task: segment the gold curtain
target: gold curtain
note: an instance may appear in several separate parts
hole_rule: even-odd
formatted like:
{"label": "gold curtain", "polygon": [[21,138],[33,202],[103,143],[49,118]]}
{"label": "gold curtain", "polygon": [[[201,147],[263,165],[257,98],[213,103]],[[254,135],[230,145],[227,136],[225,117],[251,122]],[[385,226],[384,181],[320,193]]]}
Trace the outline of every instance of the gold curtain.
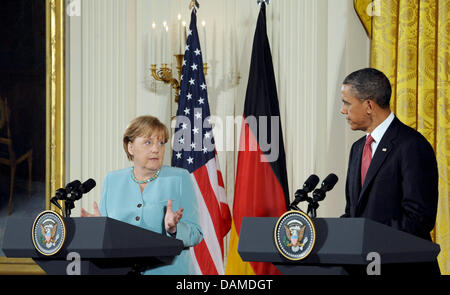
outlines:
{"label": "gold curtain", "polygon": [[440,245],[441,251],[438,258],[442,274],[450,275],[450,232],[449,228],[450,158],[450,0],[354,0],[355,8],[371,40],[371,56],[370,61],[371,67],[376,68],[384,72],[391,81],[393,93],[391,100],[391,109],[401,121],[422,133],[432,145],[435,151],[439,170],[439,199],[438,212],[435,229],[432,234],[434,241]]}

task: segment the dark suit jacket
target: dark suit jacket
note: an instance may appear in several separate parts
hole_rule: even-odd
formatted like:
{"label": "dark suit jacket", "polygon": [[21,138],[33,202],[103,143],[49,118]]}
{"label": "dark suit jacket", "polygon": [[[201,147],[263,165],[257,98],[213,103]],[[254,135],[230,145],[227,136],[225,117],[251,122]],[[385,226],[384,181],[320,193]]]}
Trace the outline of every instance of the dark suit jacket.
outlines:
{"label": "dark suit jacket", "polygon": [[346,184],[346,207],[344,217],[364,217],[382,223],[425,239],[431,240],[430,234],[435,224],[438,201],[438,172],[436,159],[433,149],[426,139],[417,131],[407,126],[395,118],[383,136],[375,152],[366,176],[365,182],[361,188],[361,175],[360,171],[362,154],[366,138],[365,136],[354,143],[351,149]]}

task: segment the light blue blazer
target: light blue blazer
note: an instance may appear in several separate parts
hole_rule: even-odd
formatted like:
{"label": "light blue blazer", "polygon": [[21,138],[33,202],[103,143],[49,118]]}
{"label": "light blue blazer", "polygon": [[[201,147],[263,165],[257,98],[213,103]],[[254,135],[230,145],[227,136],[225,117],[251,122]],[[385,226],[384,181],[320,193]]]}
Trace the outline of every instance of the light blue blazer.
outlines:
{"label": "light blue blazer", "polygon": [[[133,176],[131,168],[119,170],[108,173],[104,180],[99,208],[102,215],[169,236],[164,230],[164,208],[170,198],[173,202],[173,212],[184,206],[183,216],[177,225],[176,238],[182,240],[185,247],[192,247],[201,242],[203,236],[199,221],[199,216],[196,195],[191,177],[187,170],[162,165],[158,178],[147,184],[142,194],[137,183],[133,181]],[[195,269],[189,249],[185,248],[169,265],[163,265],[145,271],[144,274],[175,274],[180,275],[195,274]]]}

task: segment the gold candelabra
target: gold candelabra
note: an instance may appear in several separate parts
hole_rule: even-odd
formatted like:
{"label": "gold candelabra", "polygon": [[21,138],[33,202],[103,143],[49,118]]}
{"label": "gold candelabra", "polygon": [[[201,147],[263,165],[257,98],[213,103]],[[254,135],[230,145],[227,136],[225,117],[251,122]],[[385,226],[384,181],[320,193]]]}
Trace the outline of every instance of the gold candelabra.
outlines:
{"label": "gold candelabra", "polygon": [[[177,63],[178,79],[174,78],[173,72],[171,68],[169,68],[167,64],[163,63],[158,70],[156,64],[151,64],[151,69],[153,78],[157,81],[163,82],[165,84],[170,84],[175,91],[175,102],[178,103],[179,99],[181,83],[182,67],[184,56],[183,54],[177,54],[173,56],[175,56]],[[203,68],[204,74],[206,77],[208,68],[207,63],[203,63]]]}

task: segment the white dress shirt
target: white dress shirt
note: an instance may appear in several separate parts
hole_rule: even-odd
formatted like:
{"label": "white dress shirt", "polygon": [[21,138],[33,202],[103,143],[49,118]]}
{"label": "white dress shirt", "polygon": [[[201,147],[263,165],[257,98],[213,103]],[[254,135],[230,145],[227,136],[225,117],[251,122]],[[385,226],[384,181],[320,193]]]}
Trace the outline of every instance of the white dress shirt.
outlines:
{"label": "white dress shirt", "polygon": [[[391,112],[389,116],[379,125],[374,129],[370,135],[371,135],[374,140],[371,145],[372,153],[372,159],[378,146],[383,136],[395,117],[395,115]],[[369,134],[370,133],[366,133],[366,139]]]}

